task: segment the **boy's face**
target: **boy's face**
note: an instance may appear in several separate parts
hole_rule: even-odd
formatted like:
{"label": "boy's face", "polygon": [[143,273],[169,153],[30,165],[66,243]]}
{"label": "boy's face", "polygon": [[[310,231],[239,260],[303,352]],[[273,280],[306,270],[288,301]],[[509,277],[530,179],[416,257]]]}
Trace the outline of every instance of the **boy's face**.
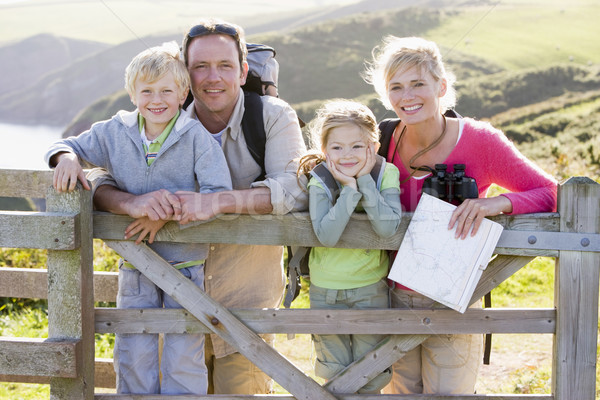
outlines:
{"label": "boy's face", "polygon": [[153,140],[161,134],[169,122],[176,114],[180,107],[184,102],[187,95],[187,91],[182,92],[176,83],[173,73],[169,72],[155,82],[148,82],[140,78],[136,79],[134,86],[136,91],[131,95],[131,100],[145,119],[145,127],[146,135],[149,140]]}

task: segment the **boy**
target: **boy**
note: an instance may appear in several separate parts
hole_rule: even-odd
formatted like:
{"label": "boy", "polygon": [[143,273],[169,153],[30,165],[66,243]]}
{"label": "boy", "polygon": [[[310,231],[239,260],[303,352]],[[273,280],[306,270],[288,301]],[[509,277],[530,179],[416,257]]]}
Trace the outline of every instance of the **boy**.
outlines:
{"label": "boy", "polygon": [[[52,145],[45,157],[50,167],[56,166],[53,183],[57,191],[72,191],[78,179],[89,190],[79,159],[95,166],[105,168],[114,178],[118,188],[138,195],[163,189],[172,192],[179,190],[197,191],[207,193],[231,189],[231,178],[222,150],[215,140],[181,108],[190,87],[189,75],[174,41],[143,51],[132,60],[125,72],[125,87],[137,110],[133,112],[120,111],[109,120],[96,123],[80,136],[64,139]],[[204,362],[204,335],[178,334],[165,334],[161,367],[163,383],[159,383],[158,334],[117,334],[114,354],[118,393],[206,394],[207,388],[207,371]],[[182,308],[175,301],[163,292],[130,264],[120,260],[117,308]],[[153,243],[149,246],[198,286],[203,288],[204,262],[208,252],[208,244]],[[134,218],[144,213],[131,206],[127,213]],[[166,221],[153,222],[162,226]],[[146,234],[144,230],[138,240]]]}

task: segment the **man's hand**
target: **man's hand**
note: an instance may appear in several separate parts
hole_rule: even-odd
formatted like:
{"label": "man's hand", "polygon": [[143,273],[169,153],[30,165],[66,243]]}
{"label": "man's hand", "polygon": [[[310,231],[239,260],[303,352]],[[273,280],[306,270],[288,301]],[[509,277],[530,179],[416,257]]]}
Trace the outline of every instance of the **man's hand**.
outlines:
{"label": "man's hand", "polygon": [[181,205],[181,217],[179,221],[182,224],[186,224],[193,221],[206,221],[211,219],[222,212],[220,210],[219,197],[218,199],[219,192],[213,193],[201,193],[185,191],[178,191],[175,193]]}
{"label": "man's hand", "polygon": [[127,214],[133,218],[148,217],[149,221],[168,220],[180,220],[181,216],[181,204],[177,196],[165,189],[151,192],[142,195],[132,196],[124,205]]}
{"label": "man's hand", "polygon": [[65,152],[64,153],[60,153],[55,156],[57,161],[53,176],[53,186],[56,191],[60,193],[63,192],[70,192],[74,190],[78,180],[81,182],[84,189],[90,190],[90,187],[78,159],[77,155]]}

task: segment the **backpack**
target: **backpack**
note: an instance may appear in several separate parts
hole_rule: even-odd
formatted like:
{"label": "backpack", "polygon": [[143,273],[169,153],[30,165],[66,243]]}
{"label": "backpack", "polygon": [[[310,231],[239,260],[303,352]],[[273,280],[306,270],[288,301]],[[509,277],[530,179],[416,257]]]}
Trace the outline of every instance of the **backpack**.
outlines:
{"label": "backpack", "polygon": [[[311,248],[301,246],[297,247],[288,246],[288,268],[287,272],[288,278],[288,283],[286,287],[286,295],[284,301],[284,307],[289,308],[293,300],[299,295],[301,288],[301,277],[307,279],[309,276],[309,270],[308,263]],[[324,163],[319,163],[309,174],[318,181],[324,189],[330,201],[334,204],[339,196],[341,188],[339,184],[335,179]],[[377,189],[380,189],[385,169],[386,162],[384,157],[380,156],[376,156],[376,162],[370,174],[376,184]]]}
{"label": "backpack", "polygon": [[[395,129],[400,122],[400,118],[391,118],[383,120],[379,124],[379,128],[381,133],[380,140],[380,147],[378,151],[378,154],[387,159],[391,138]],[[445,112],[444,116],[452,118],[462,118],[462,116],[455,111],[450,109]]]}

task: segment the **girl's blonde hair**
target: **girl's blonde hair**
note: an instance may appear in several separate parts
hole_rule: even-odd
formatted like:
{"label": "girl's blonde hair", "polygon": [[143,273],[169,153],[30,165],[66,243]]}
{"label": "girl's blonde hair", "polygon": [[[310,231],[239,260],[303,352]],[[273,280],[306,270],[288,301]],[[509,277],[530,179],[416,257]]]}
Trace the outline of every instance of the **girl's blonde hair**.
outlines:
{"label": "girl's blonde hair", "polygon": [[438,83],[445,78],[447,85],[446,93],[440,100],[441,113],[456,106],[456,92],[454,88],[455,78],[454,74],[445,69],[440,50],[434,42],[418,37],[405,37],[401,38],[390,35],[383,39],[382,45],[375,47],[373,51],[373,61],[367,64],[366,69],[363,73],[363,77],[367,83],[372,84],[379,96],[380,100],[386,108],[392,110],[392,106],[389,100],[388,89],[391,80],[397,72],[416,67],[422,72],[429,72]]}
{"label": "girl's blonde hair", "polygon": [[378,145],[379,143],[380,132],[374,115],[368,107],[358,102],[344,99],[337,99],[326,102],[316,113],[316,118],[310,123],[309,132],[310,152],[301,158],[299,162],[298,172],[298,176],[309,174],[311,169],[318,164],[326,160],[322,149],[326,148],[330,133],[335,128],[347,125],[354,125],[360,128],[366,141]]}
{"label": "girl's blonde hair", "polygon": [[125,88],[130,96],[135,96],[135,82],[138,79],[151,83],[160,79],[170,71],[173,75],[176,83],[181,93],[186,93],[190,86],[190,81],[189,74],[181,57],[179,47],[175,41],[171,41],[158,46],[147,49],[135,56],[127,67],[125,73]]}

